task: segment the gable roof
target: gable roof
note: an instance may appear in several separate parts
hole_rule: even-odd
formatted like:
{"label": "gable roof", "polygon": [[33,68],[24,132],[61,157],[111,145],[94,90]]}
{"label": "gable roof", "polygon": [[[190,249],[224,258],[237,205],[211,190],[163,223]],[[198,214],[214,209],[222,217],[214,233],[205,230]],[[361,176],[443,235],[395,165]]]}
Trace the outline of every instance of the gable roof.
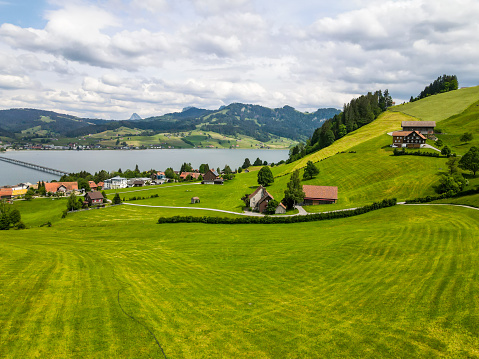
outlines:
{"label": "gable roof", "polygon": [[323,186],[307,185],[303,185],[303,190],[305,194],[305,199],[332,199],[337,200],[338,198],[338,187],[332,186]]}
{"label": "gable roof", "polygon": [[12,196],[13,192],[13,189],[11,188],[0,188],[0,197],[8,196]]}
{"label": "gable roof", "polygon": [[436,122],[434,121],[402,121],[401,127],[434,127],[436,126]]}
{"label": "gable roof", "polygon": [[89,181],[90,188],[97,187],[97,184],[93,181]]}
{"label": "gable roof", "polygon": [[264,189],[262,185],[260,185],[253,193],[248,196],[249,199],[253,198],[260,190]]}
{"label": "gable roof", "polygon": [[87,195],[91,200],[95,200],[104,199],[104,198],[101,192],[97,191],[93,192],[87,192],[85,196],[86,199]]}
{"label": "gable roof", "polygon": [[398,137],[406,137],[413,133],[417,134],[420,138],[425,139],[427,138],[421,133],[417,131],[396,131],[391,135]]}
{"label": "gable roof", "polygon": [[262,198],[257,202],[257,206],[258,205],[264,201],[269,198],[271,200],[272,200],[275,198],[265,190],[263,191],[263,195]]}
{"label": "gable roof", "polygon": [[279,206],[285,209],[286,210],[287,209],[285,205],[281,202],[280,202],[278,206]]}
{"label": "gable roof", "polygon": [[59,186],[63,186],[69,191],[78,190],[78,183],[76,182],[53,182],[51,183],[45,183],[45,188],[46,192],[50,192],[54,193],[58,191]]}
{"label": "gable roof", "polygon": [[213,169],[208,170],[213,173],[216,177],[219,177],[219,175],[217,171]]}

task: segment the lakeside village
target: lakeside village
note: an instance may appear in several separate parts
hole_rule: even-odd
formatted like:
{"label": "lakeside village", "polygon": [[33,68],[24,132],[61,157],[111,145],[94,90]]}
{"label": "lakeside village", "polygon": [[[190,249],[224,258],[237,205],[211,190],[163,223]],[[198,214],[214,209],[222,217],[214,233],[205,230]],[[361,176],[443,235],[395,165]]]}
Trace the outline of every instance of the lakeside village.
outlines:
{"label": "lakeside village", "polygon": [[[299,171],[295,171],[293,178],[297,185],[296,192],[289,199],[285,191],[285,198],[279,203],[265,188],[275,181],[268,163],[257,158],[253,165],[247,157],[242,166],[233,172],[227,164],[223,170],[210,168],[208,164],[202,164],[199,169],[193,170],[190,163],[184,163],[179,171],[175,171],[171,168],[161,171],[150,170],[141,173],[137,165],[134,171],[126,170],[123,177],[121,170],[110,173],[103,170],[93,175],[84,171],[77,173],[66,174],[58,181],[45,182],[41,181],[36,184],[22,183],[12,186],[5,186],[0,188],[0,200],[11,203],[15,200],[31,200],[37,197],[57,198],[69,196],[68,211],[90,208],[100,208],[110,204],[119,204],[123,202],[118,193],[114,194],[113,200],[108,199],[105,190],[113,190],[162,185],[166,183],[187,182],[194,182],[204,185],[222,185],[227,181],[234,180],[236,173],[251,172],[248,168],[254,166],[251,170],[257,171],[258,182],[259,186],[251,194],[247,194],[240,199],[245,203],[245,211],[257,212],[264,214],[284,214],[297,204],[304,205],[312,205],[336,203],[338,199],[338,187],[329,186],[299,185]],[[314,178],[319,172],[312,162],[308,162],[304,177]],[[191,204],[200,203],[200,197],[191,197]],[[134,197],[127,200],[146,199],[143,197]],[[157,193],[150,197],[158,197]]]}

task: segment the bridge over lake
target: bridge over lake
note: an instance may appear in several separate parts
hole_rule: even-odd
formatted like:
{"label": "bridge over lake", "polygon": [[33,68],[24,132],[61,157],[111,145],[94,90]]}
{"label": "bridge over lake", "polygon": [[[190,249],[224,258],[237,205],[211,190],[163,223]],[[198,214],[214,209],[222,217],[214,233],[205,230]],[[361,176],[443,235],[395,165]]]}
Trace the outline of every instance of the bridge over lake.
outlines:
{"label": "bridge over lake", "polygon": [[48,173],[60,176],[69,174],[68,172],[51,168],[39,165],[21,161],[14,159],[2,156],[0,156],[0,160],[9,163],[29,168]]}

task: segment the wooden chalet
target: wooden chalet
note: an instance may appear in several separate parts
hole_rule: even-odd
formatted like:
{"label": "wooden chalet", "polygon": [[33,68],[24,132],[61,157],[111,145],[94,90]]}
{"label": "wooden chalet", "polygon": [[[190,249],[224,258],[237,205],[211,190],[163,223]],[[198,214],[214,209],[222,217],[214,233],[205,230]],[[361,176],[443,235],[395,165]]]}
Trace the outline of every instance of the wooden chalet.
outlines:
{"label": "wooden chalet", "polygon": [[422,144],[426,144],[426,138],[423,134],[418,131],[397,131],[392,134],[393,138],[393,142],[392,147],[401,147],[416,148],[420,148]]}
{"label": "wooden chalet", "polygon": [[332,204],[337,202],[338,198],[338,187],[332,186],[323,186],[307,185],[303,185],[303,191],[305,194],[303,205],[308,205]]}
{"label": "wooden chalet", "polygon": [[217,171],[213,169],[211,169],[204,175],[203,179],[202,184],[223,184],[223,179],[219,177],[219,175]]}
{"label": "wooden chalet", "polygon": [[84,197],[84,202],[88,204],[89,206],[94,205],[102,204],[104,199],[104,198],[101,192],[97,191],[93,191],[91,192],[87,192]]}
{"label": "wooden chalet", "polygon": [[422,134],[434,134],[434,129],[436,125],[436,121],[402,121],[402,124],[401,124],[403,131],[416,131]]}

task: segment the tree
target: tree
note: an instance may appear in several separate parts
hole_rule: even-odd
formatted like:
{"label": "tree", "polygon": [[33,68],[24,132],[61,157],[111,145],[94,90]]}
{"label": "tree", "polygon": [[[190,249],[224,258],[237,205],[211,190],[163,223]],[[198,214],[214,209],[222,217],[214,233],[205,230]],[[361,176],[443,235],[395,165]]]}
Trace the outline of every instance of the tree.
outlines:
{"label": "tree", "polygon": [[471,132],[466,132],[460,137],[460,141],[466,143],[470,142],[471,140],[472,142],[473,136]]}
{"label": "tree", "polygon": [[0,204],[0,230],[8,230],[10,227],[10,208],[6,201],[1,199]]}
{"label": "tree", "polygon": [[33,188],[29,188],[26,194],[25,195],[25,199],[28,201],[32,200],[34,193],[34,192]]}
{"label": "tree", "polygon": [[258,173],[257,178],[258,183],[263,186],[268,186],[274,182],[274,178],[272,173],[269,167],[267,166],[263,166]]}
{"label": "tree", "polygon": [[172,168],[170,167],[165,170],[165,177],[171,179],[177,179],[178,176],[176,174]]}
{"label": "tree", "polygon": [[253,166],[262,166],[263,164],[263,163],[260,159],[259,157],[258,157],[253,164]]}
{"label": "tree", "polygon": [[452,152],[448,146],[447,145],[443,147],[441,151],[441,154],[447,157],[450,157]]}
{"label": "tree", "polygon": [[103,199],[103,203],[107,203],[108,202],[107,195],[105,191],[102,191]]}
{"label": "tree", "polygon": [[312,161],[308,161],[303,175],[303,179],[311,179],[317,175],[319,174],[319,170],[314,164]]}
{"label": "tree", "polygon": [[193,170],[191,163],[185,163],[187,162],[183,163],[181,167],[180,172],[192,172]]}
{"label": "tree", "polygon": [[279,203],[278,201],[273,199],[269,201],[265,210],[265,213],[269,215],[275,214],[276,210],[277,206],[278,208]]}
{"label": "tree", "polygon": [[229,165],[225,165],[225,166],[222,172],[223,172],[223,173],[228,175],[232,173],[232,171]]}
{"label": "tree", "polygon": [[251,164],[249,158],[245,158],[244,162],[242,166],[243,169],[246,169],[251,166]]}
{"label": "tree", "polygon": [[475,178],[476,174],[476,173],[479,169],[479,148],[475,146],[474,146],[470,148],[470,149],[460,160],[458,165],[461,169],[468,170],[472,172]]}
{"label": "tree", "polygon": [[446,165],[449,170],[449,174],[451,174],[451,175],[458,172],[458,157],[451,157],[447,160]]}
{"label": "tree", "polygon": [[118,193],[115,193],[115,195],[112,201],[112,204],[116,205],[117,204],[121,204],[122,202],[122,201]]}
{"label": "tree", "polygon": [[242,167],[239,167],[237,170],[238,173],[242,173],[242,169],[243,171]]}
{"label": "tree", "polygon": [[467,185],[467,181],[460,175],[456,174],[457,175],[445,175],[440,178],[439,184],[437,188],[438,193],[445,193],[450,192],[448,193],[454,194],[462,190]]}
{"label": "tree", "polygon": [[77,195],[76,197],[75,193],[72,193],[69,197],[67,201],[67,210],[70,211],[78,210],[80,209],[82,205],[81,204],[78,200]]}
{"label": "tree", "polygon": [[9,220],[10,224],[11,224],[15,225],[21,221],[21,216],[20,211],[16,208],[15,208],[11,210],[9,214]]}
{"label": "tree", "polygon": [[139,167],[137,163],[136,165],[135,170],[136,173],[140,173]]}
{"label": "tree", "polygon": [[92,191],[91,190],[89,183],[86,179],[82,178],[79,178],[77,182],[78,182],[78,187],[79,189],[83,189],[88,192],[88,191]]}
{"label": "tree", "polygon": [[208,164],[201,164],[199,168],[199,172],[205,174],[210,170],[208,169],[210,169]]}
{"label": "tree", "polygon": [[342,124],[340,124],[338,128],[338,138],[344,137],[347,133],[347,129],[346,125]]}
{"label": "tree", "polygon": [[289,209],[293,208],[296,204],[302,202],[304,199],[305,194],[300,183],[299,170],[295,170],[291,175],[289,182],[287,184],[287,188],[284,193],[285,195],[282,201],[283,204]]}
{"label": "tree", "polygon": [[440,139],[439,139],[435,141],[435,146],[438,147],[442,147],[443,145],[443,141]]}

